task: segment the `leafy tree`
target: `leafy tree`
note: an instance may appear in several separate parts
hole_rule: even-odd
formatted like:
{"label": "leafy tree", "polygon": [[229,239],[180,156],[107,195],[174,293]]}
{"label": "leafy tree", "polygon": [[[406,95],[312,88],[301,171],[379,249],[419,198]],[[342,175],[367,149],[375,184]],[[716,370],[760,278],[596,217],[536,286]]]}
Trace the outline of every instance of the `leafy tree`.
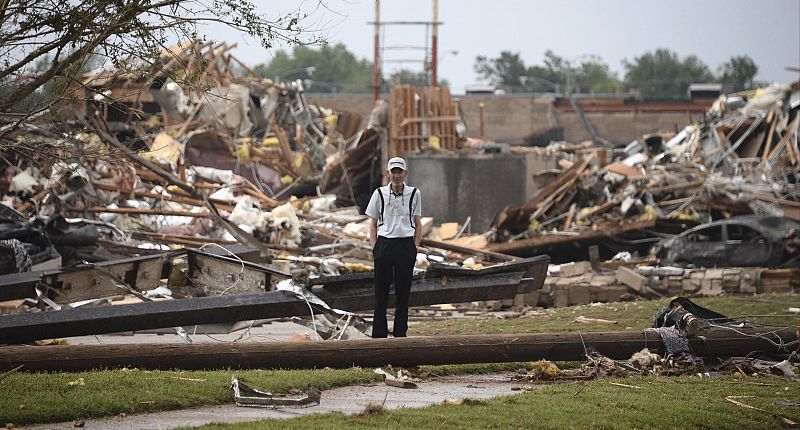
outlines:
{"label": "leafy tree", "polygon": [[666,48],[659,48],[652,52],[647,52],[629,62],[626,59],[623,63],[626,70],[625,75],[625,83],[630,88],[639,90],[641,98],[650,99],[685,99],[689,84],[713,81],[714,78],[707,65],[693,54],[681,60],[676,53]]}
{"label": "leafy tree", "polygon": [[758,71],[758,67],[749,55],[743,55],[741,56],[734,56],[728,61],[720,66],[719,71],[720,81],[725,84],[728,84],[732,86],[733,91],[740,91],[754,88],[754,78]]}
{"label": "leafy tree", "polygon": [[366,92],[370,90],[372,79],[371,71],[372,66],[371,62],[365,59],[359,59],[341,43],[333,45],[324,45],[317,49],[306,46],[295,46],[291,54],[283,50],[277,51],[270,63],[262,63],[255,66],[255,71],[266,78],[283,80],[310,79],[310,90],[321,92]]}
{"label": "leafy tree", "polygon": [[[8,137],[34,116],[46,115],[52,106],[61,100],[76,100],[84,95],[81,85],[65,85],[72,80],[96,58],[120,70],[145,68],[156,63],[156,59],[176,40],[197,38],[198,25],[208,22],[221,23],[257,38],[265,48],[271,47],[274,40],[313,43],[317,42],[315,36],[309,36],[300,25],[304,16],[300,11],[270,19],[257,12],[252,0],[91,0],[64,1],[42,0],[0,0],[0,88],[0,124],[6,123],[0,130],[0,147],[13,147],[14,142]],[[169,76],[181,74],[178,67]]]}
{"label": "leafy tree", "polygon": [[474,65],[474,70],[481,78],[486,79],[495,84],[510,87],[512,91],[521,89],[520,76],[525,76],[527,72],[525,65],[519,54],[508,51],[502,51],[499,57],[492,59],[485,56],[477,56]]}
{"label": "leafy tree", "polygon": [[574,64],[557,55],[551,50],[547,50],[544,55],[543,64],[526,67],[519,55],[504,50],[498,58],[491,59],[481,56],[476,58],[475,70],[482,78],[487,79],[496,84],[508,86],[517,91],[558,92],[565,94],[579,92],[606,92],[613,91],[619,87],[619,82],[615,75],[599,56],[585,56],[579,64]]}
{"label": "leafy tree", "polygon": [[[430,78],[429,74],[423,71],[416,72],[406,69],[401,69],[391,74],[389,78],[390,85],[395,85],[406,84],[421,87],[430,86]],[[449,86],[449,82],[443,79],[439,79],[438,86]]]}

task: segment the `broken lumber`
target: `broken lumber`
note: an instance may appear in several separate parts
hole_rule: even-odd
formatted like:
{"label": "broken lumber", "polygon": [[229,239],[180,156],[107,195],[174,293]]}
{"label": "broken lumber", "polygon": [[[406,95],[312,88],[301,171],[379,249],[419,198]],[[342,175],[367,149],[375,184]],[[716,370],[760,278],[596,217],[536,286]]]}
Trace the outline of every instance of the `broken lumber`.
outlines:
{"label": "broken lumber", "polygon": [[489,250],[473,248],[435,240],[422,238],[421,245],[442,249],[468,255],[476,255],[494,261],[513,261],[519,257],[516,257]]}
{"label": "broken lumber", "polygon": [[[645,347],[664,355],[664,345],[659,335],[650,329],[637,332],[554,333],[487,335],[435,336],[326,342],[305,342],[162,344],[17,346],[0,347],[0,370],[8,370],[20,365],[31,371],[85,371],[89,369],[131,367],[142,369],[219,369],[318,368],[381,367],[387,365],[402,367],[430,365],[529,361],[543,359],[555,361],[584,361],[587,348],[614,359],[626,359]],[[799,339],[794,327],[762,327],[732,330],[714,329],[702,332],[703,339],[689,339],[692,350],[700,357],[719,357],[742,356],[756,350],[768,353],[785,352],[778,346],[780,340],[786,343]]]}
{"label": "broken lumber", "polygon": [[583,231],[577,234],[554,234],[538,235],[528,239],[501,243],[494,243],[489,245],[490,250],[504,254],[519,255],[534,253],[539,248],[552,245],[592,240],[616,236],[626,232],[653,228],[656,224],[654,220],[625,223],[617,225],[610,225],[594,230]]}

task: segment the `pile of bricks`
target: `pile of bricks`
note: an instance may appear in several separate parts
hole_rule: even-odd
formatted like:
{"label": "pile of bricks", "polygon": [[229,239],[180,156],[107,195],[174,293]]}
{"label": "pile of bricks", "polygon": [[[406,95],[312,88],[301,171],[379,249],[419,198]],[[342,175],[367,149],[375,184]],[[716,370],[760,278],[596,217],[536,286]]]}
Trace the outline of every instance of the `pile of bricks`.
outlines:
{"label": "pile of bricks", "polygon": [[609,302],[635,299],[636,297],[709,296],[728,294],[786,293],[800,290],[800,269],[732,268],[708,268],[690,269],[644,266],[633,268],[622,266],[613,271],[600,266],[596,269],[588,262],[583,261],[561,265],[556,273],[550,273],[537,297],[539,305],[559,307],[597,302]]}

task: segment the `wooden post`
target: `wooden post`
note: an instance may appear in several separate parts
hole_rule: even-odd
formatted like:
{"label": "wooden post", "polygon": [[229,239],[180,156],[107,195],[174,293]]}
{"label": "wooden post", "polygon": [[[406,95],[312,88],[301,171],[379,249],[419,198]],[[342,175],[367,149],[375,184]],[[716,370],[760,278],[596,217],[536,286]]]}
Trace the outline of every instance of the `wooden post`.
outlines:
{"label": "wooden post", "polygon": [[380,0],[375,0],[375,12],[374,35],[374,52],[372,72],[372,92],[373,106],[377,101],[380,94],[380,53],[379,44],[380,22]]}
{"label": "wooden post", "polygon": [[[587,350],[594,351],[614,359],[626,359],[645,348],[663,355],[666,349],[658,333],[649,329],[635,332],[601,332],[433,336],[324,342],[250,342],[236,343],[84,345],[28,346],[0,347],[0,372],[23,365],[26,371],[85,371],[89,369],[131,367],[142,369],[268,369],[272,368],[291,369],[370,367],[392,366],[405,367],[428,365],[505,362],[518,362],[544,359],[556,361],[583,361]],[[779,344],[792,342],[799,338],[794,328],[777,328],[762,327],[736,330],[714,329],[701,332],[703,339],[689,339],[692,350],[700,357],[712,356],[717,357],[743,356],[752,351],[781,352]]]}
{"label": "wooden post", "polygon": [[430,59],[431,69],[431,81],[430,86],[435,88],[438,84],[438,0],[433,0],[432,3],[433,11],[432,30],[431,61]]}
{"label": "wooden post", "polygon": [[485,107],[483,102],[481,102],[480,104],[479,102],[480,130],[480,138],[484,140],[485,134],[485,128],[484,115]]}

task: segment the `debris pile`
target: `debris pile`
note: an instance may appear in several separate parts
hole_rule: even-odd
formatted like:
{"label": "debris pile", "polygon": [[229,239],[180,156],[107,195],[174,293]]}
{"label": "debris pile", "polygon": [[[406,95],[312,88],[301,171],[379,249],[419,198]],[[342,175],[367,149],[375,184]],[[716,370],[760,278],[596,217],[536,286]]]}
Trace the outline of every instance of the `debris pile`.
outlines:
{"label": "debris pile", "polygon": [[750,294],[789,293],[800,290],[800,271],[793,269],[769,269],[761,267],[691,268],[669,266],[655,266],[644,263],[613,261],[601,263],[595,267],[588,261],[551,265],[542,290],[528,294],[539,294],[535,301],[542,306],[562,307],[600,302],[628,301],[643,298],[657,298],[677,296],[717,296],[727,294]]}
{"label": "debris pile", "polygon": [[[561,369],[550,360],[541,360],[531,363],[530,371],[513,378],[518,381],[531,382],[596,379],[610,376],[655,375],[669,376],[678,375],[712,375],[731,374],[745,376],[770,376],[798,379],[794,369],[800,362],[793,350],[798,341],[794,340],[782,345],[779,350],[769,353],[755,351],[745,356],[735,356],[722,360],[719,355],[703,356],[701,351],[690,346],[690,339],[699,339],[712,328],[736,330],[759,325],[733,319],[698,305],[684,297],[677,297],[653,317],[653,327],[645,330],[661,338],[663,344],[657,347],[664,352],[660,353],[652,348],[645,348],[633,354],[627,359],[614,359],[596,352],[586,352],[586,363],[575,369]],[[634,386],[619,384],[628,388],[639,388]],[[766,340],[761,334],[754,337]]]}
{"label": "debris pile", "polygon": [[[368,192],[381,180],[378,160],[382,135],[391,135],[398,147],[407,149],[424,142],[405,140],[423,126],[439,136],[439,143],[426,141],[431,147],[456,148],[455,107],[446,89],[403,88],[408,99],[395,97],[396,104],[382,104],[395,120],[380,119],[380,105],[367,129],[362,132],[360,115],[307,104],[302,81],[288,83],[266,80],[228,52],[234,46],[190,41],[164,51],[160,61],[142,69],[134,66],[88,73],[81,84],[87,101],[63,107],[64,123],[42,122],[16,133],[19,148],[2,154],[7,163],[0,187],[0,301],[4,310],[19,313],[4,319],[3,342],[27,342],[41,337],[46,330],[35,332],[48,319],[38,311],[59,309],[61,327],[44,336],[70,336],[103,332],[172,327],[188,341],[183,325],[248,320],[240,305],[280,307],[250,315],[249,319],[297,317],[321,338],[344,339],[347,326],[368,332],[370,327],[351,312],[371,309],[371,257],[367,217],[361,213],[352,183],[368,177]],[[413,288],[417,305],[512,299],[542,286],[548,258],[511,261],[509,256],[429,240],[419,251]],[[134,297],[141,302],[94,308],[123,296]],[[129,319],[162,311],[169,307],[170,318]],[[419,110],[411,109],[414,93],[423,97]],[[318,186],[345,192],[319,195]],[[180,301],[205,298],[203,306]],[[170,76],[186,76],[180,83]],[[430,218],[420,228],[431,228]]]}
{"label": "debris pile", "polygon": [[[550,252],[556,262],[567,262],[553,250],[563,244],[608,242],[610,236],[619,248],[644,251],[662,235],[679,233],[701,223],[748,214],[777,216],[800,221],[800,196],[796,189],[796,179],[800,166],[798,143],[798,125],[800,121],[800,81],[790,86],[775,85],[754,92],[746,99],[740,96],[721,96],[699,121],[676,133],[654,133],[632,142],[624,148],[595,147],[590,141],[579,145],[555,143],[548,148],[573,154],[572,161],[562,160],[563,171],[522,207],[508,207],[498,213],[493,223],[495,233],[489,249],[506,254],[521,255]],[[617,252],[612,244],[606,243],[602,251],[610,256]]]}

